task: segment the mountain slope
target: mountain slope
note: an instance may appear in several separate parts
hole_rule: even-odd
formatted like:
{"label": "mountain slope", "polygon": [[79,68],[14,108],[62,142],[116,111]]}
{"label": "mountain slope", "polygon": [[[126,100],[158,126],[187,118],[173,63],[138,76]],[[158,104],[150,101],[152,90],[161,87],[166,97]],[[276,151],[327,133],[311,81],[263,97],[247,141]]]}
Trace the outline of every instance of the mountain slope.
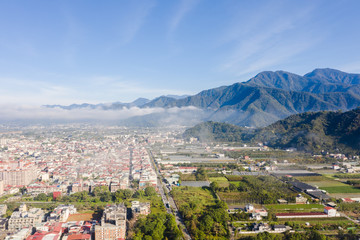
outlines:
{"label": "mountain slope", "polygon": [[253,131],[229,124],[210,122],[198,124],[194,127],[186,130],[184,134],[185,137],[196,137],[203,141],[207,139],[227,142],[231,141],[244,142],[266,142],[270,147],[285,148],[295,148],[302,150],[319,153],[323,150],[332,152],[337,151],[347,153],[360,153],[360,108],[345,112],[338,111],[334,112],[325,111],[319,112],[312,112],[293,115],[282,120],[276,122],[264,128],[260,128]]}
{"label": "mountain slope", "polygon": [[[266,126],[278,120],[293,114],[311,111],[332,110],[342,110],[346,111],[360,106],[360,74],[351,74],[332,69],[315,69],[315,70],[303,76],[283,71],[279,71],[273,72],[269,71],[259,73],[253,78],[246,82],[205,90],[193,96],[161,96],[150,101],[146,99],[139,99],[131,103],[126,103],[98,104],[97,105],[87,104],[64,106],[55,105],[47,107],[58,107],[66,109],[87,108],[99,108],[105,110],[113,110],[132,107],[151,108],[162,108],[167,109],[172,108],[179,109],[191,106],[196,107],[204,113],[196,115],[198,121],[216,121],[232,123],[238,125],[255,127]],[[149,116],[147,119],[157,118]],[[137,122],[141,121],[140,117]]]}
{"label": "mountain slope", "polygon": [[348,74],[337,70],[329,69],[317,69],[312,72],[303,76],[298,75],[283,71],[271,72],[264,72],[260,73],[246,83],[236,83],[232,85],[202,91],[196,95],[177,100],[164,97],[158,98],[144,105],[143,107],[160,107],[164,108],[192,106],[209,111],[214,111],[204,120],[222,121],[244,126],[264,126],[295,113],[300,113],[309,111],[332,110],[350,110],[360,105],[360,88],[358,83],[360,78],[360,74]]}

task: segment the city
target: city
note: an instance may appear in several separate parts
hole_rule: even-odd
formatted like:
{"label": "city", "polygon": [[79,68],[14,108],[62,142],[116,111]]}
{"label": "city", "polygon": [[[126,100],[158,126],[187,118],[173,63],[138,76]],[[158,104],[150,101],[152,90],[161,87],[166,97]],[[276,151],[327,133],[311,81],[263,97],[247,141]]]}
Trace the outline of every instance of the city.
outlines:
{"label": "city", "polygon": [[[159,128],[131,128],[111,126],[97,126],[69,124],[46,127],[32,126],[1,132],[0,205],[2,239],[26,239],[30,240],[47,239],[141,239],[149,233],[142,225],[148,216],[154,218],[163,216],[174,224],[170,226],[174,235],[168,239],[185,239],[202,238],[200,234],[213,234],[233,239],[264,232],[281,233],[303,228],[318,229],[328,235],[335,234],[341,228],[357,228],[358,223],[356,210],[345,209],[360,200],[360,191],[343,180],[329,177],[356,179],[360,168],[358,163],[359,155],[348,158],[343,154],[311,155],[295,151],[272,149],[261,143],[250,146],[233,143],[200,142],[196,137],[185,138],[182,133],[184,128],[173,129]],[[223,220],[209,219],[216,228],[202,229],[204,215],[214,203]],[[193,218],[197,214],[201,220],[196,223]],[[311,159],[324,159],[314,164]],[[318,226],[319,222],[323,222],[323,227]],[[163,229],[161,234],[169,234]],[[199,226],[193,229],[190,224]]]}

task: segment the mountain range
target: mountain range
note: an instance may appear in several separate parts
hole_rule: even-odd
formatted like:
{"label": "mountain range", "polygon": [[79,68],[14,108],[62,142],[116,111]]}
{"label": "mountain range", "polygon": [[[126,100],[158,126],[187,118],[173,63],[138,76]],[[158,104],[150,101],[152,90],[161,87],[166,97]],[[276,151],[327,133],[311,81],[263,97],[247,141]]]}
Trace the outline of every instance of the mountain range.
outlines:
{"label": "mountain range", "polygon": [[332,152],[336,151],[344,153],[360,154],[360,108],[357,108],[346,112],[338,111],[330,111],[310,112],[292,115],[282,120],[280,120],[264,128],[251,129],[225,123],[213,122],[205,122],[188,129],[184,133],[184,138],[195,137],[202,141],[237,142],[254,142],[263,142],[272,147],[279,148],[294,148],[315,153],[319,153],[324,150]]}
{"label": "mountain range", "polygon": [[[202,110],[204,114],[198,114],[198,121],[210,120],[230,123],[242,126],[246,126],[257,127],[266,126],[278,120],[294,114],[311,111],[334,110],[349,110],[360,106],[360,74],[352,74],[333,69],[326,68],[324,69],[317,69],[302,76],[293,73],[282,71],[278,71],[274,72],[270,71],[261,72],[246,82],[235,83],[235,84],[202,91],[196,95],[179,97],[169,96],[162,96],[152,100],[144,99],[139,99],[131,103],[115,103],[104,105],[75,105],[65,106],[53,105],[47,107],[60,107],[65,109],[69,109],[85,107],[109,109],[116,109],[135,106],[142,108],[163,108],[167,109],[176,107],[179,108],[192,106]],[[148,118],[154,119],[150,116],[142,116],[144,121]]]}

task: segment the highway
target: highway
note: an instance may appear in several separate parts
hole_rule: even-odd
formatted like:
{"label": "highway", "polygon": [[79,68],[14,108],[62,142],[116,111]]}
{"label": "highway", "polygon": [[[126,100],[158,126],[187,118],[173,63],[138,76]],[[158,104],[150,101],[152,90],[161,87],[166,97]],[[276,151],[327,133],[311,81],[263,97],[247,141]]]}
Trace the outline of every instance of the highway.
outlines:
{"label": "highway", "polygon": [[[150,158],[151,158],[154,169],[157,175],[157,179],[159,192],[162,198],[162,199],[167,211],[167,213],[175,215],[175,219],[179,227],[179,228],[182,232],[185,240],[193,240],[187,230],[181,215],[179,212],[174,200],[173,199],[171,195],[169,190],[164,183],[164,178],[163,178],[157,165],[155,162],[153,155],[150,149],[148,151]],[[167,197],[164,191],[164,188],[167,194]],[[169,206],[167,204],[168,202]]]}

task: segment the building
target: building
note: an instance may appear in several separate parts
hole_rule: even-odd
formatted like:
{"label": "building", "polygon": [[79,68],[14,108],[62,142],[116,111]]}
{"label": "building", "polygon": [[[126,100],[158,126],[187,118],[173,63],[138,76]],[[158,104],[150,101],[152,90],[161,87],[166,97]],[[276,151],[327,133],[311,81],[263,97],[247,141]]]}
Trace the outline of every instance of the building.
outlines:
{"label": "building", "polygon": [[11,216],[8,222],[8,229],[11,230],[19,230],[25,228],[31,228],[42,221],[44,217],[44,212],[42,209],[38,208],[32,208],[28,210],[25,204],[23,204],[19,207],[19,211],[14,211]]}
{"label": "building", "polygon": [[308,184],[298,181],[292,181],[294,182],[289,182],[293,187],[296,191],[300,192],[313,191],[317,190],[317,188]]}
{"label": "building", "polygon": [[0,232],[5,231],[7,226],[8,219],[4,218],[0,218]]}
{"label": "building", "polygon": [[298,194],[295,199],[296,204],[306,204],[308,202],[307,198],[303,196],[300,194]]}
{"label": "building", "polygon": [[4,194],[4,181],[2,180],[0,180],[0,196]]}
{"label": "building", "polygon": [[253,231],[260,232],[269,231],[270,229],[269,225],[267,223],[263,223],[262,222],[258,223],[253,223],[252,228]]}
{"label": "building", "polygon": [[127,208],[122,204],[117,205],[110,205],[105,208],[102,216],[100,225],[95,225],[95,240],[125,240],[126,228],[126,222]]}
{"label": "building", "polygon": [[66,222],[70,214],[75,214],[77,211],[74,205],[59,205],[53,210],[47,218],[47,221],[50,222]]}
{"label": "building", "polygon": [[30,228],[26,228],[22,229],[18,231],[14,234],[6,237],[5,240],[22,240],[27,239],[27,238],[31,233],[32,229]]}
{"label": "building", "polygon": [[150,214],[150,203],[148,202],[143,203],[143,202],[136,201],[132,201],[132,205],[131,208],[133,216],[135,216],[139,214],[146,215]]}
{"label": "building", "polygon": [[0,163],[0,180],[2,180],[4,185],[15,185],[20,186],[18,185],[24,186],[29,185],[33,180],[37,179],[37,170],[34,164],[32,163],[26,163],[23,161],[19,161],[15,162],[8,162]]}
{"label": "building", "polygon": [[58,240],[60,239],[63,232],[62,223],[53,223],[45,222],[47,223],[38,224],[36,227],[36,232],[32,235],[26,238],[26,240]]}
{"label": "building", "polygon": [[324,209],[324,213],[328,215],[328,217],[336,217],[336,213],[337,213],[336,209],[335,209],[331,207],[325,207]]}
{"label": "building", "polygon": [[289,202],[287,200],[283,199],[279,199],[276,201],[280,204],[286,204]]}
{"label": "building", "polygon": [[254,210],[254,206],[251,204],[247,204],[245,207],[245,211],[248,212],[250,212]]}
{"label": "building", "polygon": [[7,209],[7,205],[5,204],[1,204],[0,207],[0,217],[6,214]]}
{"label": "building", "polygon": [[273,228],[274,231],[279,232],[285,232],[287,230],[285,225],[274,225]]}

